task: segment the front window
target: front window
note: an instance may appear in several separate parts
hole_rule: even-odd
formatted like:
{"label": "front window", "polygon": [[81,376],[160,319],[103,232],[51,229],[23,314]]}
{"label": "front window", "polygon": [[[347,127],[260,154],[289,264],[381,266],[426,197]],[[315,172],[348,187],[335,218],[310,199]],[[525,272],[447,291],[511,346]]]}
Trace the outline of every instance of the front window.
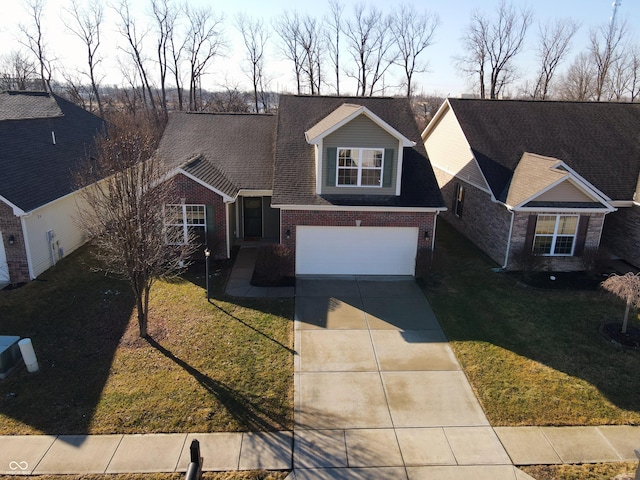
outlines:
{"label": "front window", "polygon": [[456,188],[454,202],[454,212],[456,216],[461,217],[462,215],[464,200],[464,189],[462,185],[456,182]]}
{"label": "front window", "polygon": [[537,219],[533,250],[534,254],[543,255],[570,256],[573,255],[579,216],[575,215],[539,215]]}
{"label": "front window", "polygon": [[382,182],[383,163],[384,149],[350,148],[338,148],[337,186],[363,186],[382,187]]}
{"label": "front window", "polygon": [[205,205],[175,204],[173,205],[165,205],[165,215],[166,241],[168,244],[181,245],[188,244],[190,239],[204,244],[204,236],[206,229]]}

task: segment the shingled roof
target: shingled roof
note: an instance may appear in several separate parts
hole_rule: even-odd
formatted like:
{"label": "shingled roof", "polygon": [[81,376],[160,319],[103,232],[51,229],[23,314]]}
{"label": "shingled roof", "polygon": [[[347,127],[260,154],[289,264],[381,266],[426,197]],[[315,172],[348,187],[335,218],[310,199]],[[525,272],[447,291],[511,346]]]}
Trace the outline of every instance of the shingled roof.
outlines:
{"label": "shingled roof", "polygon": [[170,167],[180,168],[231,198],[235,198],[240,189],[263,190],[271,190],[272,186],[276,120],[275,116],[266,114],[194,113],[175,112],[171,114],[157,152],[158,157]]}
{"label": "shingled roof", "polygon": [[561,160],[612,200],[631,200],[635,192],[640,171],[640,104],[618,103],[503,100],[448,99],[452,109],[496,198],[505,201],[509,185],[517,165],[525,152],[532,153]]}
{"label": "shingled roof", "polygon": [[[347,205],[366,206],[414,207],[442,207],[444,203],[420,136],[409,102],[406,98],[368,97],[357,98],[351,97],[331,97],[280,95],[275,158],[272,204],[276,205],[315,206]],[[335,111],[341,112],[346,109],[336,110],[343,105],[348,105],[350,110],[355,105],[364,106],[381,119],[407,138],[417,143],[413,148],[404,148],[401,196],[372,196],[316,195],[315,161],[314,146],[307,143],[305,133]]]}
{"label": "shingled roof", "polygon": [[91,147],[95,136],[103,128],[104,122],[98,117],[56,95],[42,92],[1,92],[0,97],[0,195],[12,204],[27,212],[73,192],[74,188],[72,174]]}

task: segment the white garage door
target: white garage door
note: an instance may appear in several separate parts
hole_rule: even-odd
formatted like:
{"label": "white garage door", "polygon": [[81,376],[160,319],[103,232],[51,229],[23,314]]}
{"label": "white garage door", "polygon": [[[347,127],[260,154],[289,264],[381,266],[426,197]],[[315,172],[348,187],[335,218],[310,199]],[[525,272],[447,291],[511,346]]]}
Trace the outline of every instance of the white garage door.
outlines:
{"label": "white garage door", "polygon": [[418,236],[418,227],[336,227],[298,226],[296,230],[296,274],[371,275],[414,275]]}

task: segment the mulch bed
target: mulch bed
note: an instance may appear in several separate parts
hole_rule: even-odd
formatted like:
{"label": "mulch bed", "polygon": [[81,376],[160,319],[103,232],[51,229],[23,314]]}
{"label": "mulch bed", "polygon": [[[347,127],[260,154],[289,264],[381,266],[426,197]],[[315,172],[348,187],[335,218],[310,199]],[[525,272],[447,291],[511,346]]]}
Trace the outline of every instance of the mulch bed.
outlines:
{"label": "mulch bed", "polygon": [[600,331],[603,336],[610,341],[626,348],[636,349],[640,349],[640,328],[629,325],[626,333],[621,333],[622,323],[607,323],[600,326]]}

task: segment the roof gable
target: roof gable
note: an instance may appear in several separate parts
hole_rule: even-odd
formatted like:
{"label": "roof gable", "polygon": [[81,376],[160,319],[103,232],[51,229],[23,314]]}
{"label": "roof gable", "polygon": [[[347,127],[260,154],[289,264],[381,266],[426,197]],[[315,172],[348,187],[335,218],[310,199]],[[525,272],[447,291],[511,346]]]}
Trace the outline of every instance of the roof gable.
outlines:
{"label": "roof gable", "polygon": [[407,138],[390,125],[372,112],[366,106],[348,103],[344,103],[328,115],[305,132],[305,137],[308,143],[313,144],[320,144],[323,139],[340,128],[359,116],[364,115],[385,131],[402,142],[402,147],[413,147],[415,142]]}
{"label": "roof gable", "polygon": [[640,168],[640,105],[620,103],[499,100],[448,99],[457,119],[496,198],[505,202],[509,184],[522,155],[527,152],[560,159],[580,176],[612,200],[631,200],[635,190]]}

